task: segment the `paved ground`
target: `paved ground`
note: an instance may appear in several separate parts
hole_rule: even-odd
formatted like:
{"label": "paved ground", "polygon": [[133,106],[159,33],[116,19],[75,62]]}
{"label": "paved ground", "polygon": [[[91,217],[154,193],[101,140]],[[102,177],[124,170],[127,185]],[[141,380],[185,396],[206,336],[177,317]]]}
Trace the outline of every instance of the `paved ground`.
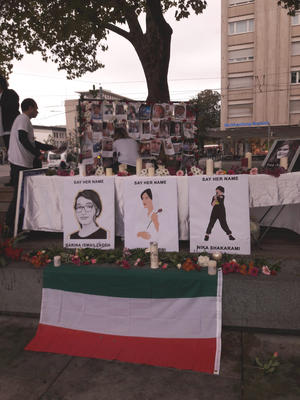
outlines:
{"label": "paved ground", "polygon": [[[6,316],[1,315],[0,320],[0,400],[148,400],[152,399],[173,400],[278,400],[300,400],[300,337],[241,331],[242,330],[223,330],[222,343],[221,373],[218,377],[194,372],[101,360],[74,357],[45,353],[39,353],[24,351],[24,347],[34,335],[38,323],[37,319]],[[280,366],[274,374],[266,375],[255,366],[255,357],[269,358],[276,350],[279,354]]]}

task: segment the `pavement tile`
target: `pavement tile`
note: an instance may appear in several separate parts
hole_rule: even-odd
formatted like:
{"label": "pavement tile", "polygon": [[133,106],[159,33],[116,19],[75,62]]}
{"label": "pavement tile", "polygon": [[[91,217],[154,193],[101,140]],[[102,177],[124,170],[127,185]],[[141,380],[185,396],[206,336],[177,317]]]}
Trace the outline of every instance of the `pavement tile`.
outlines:
{"label": "pavement tile", "polygon": [[[275,334],[257,333],[243,333],[243,357],[244,361],[243,368],[243,400],[263,400],[267,399],[286,400],[296,400],[300,399],[300,337]],[[260,361],[268,361],[274,352],[278,352],[278,358],[280,365],[276,371],[272,374],[266,374],[255,365],[255,358],[259,357]]]}
{"label": "pavement tile", "polygon": [[233,330],[223,329],[222,334],[222,348],[221,355],[220,372],[220,376],[225,377],[239,379],[241,378],[241,332]]}
{"label": "pavement tile", "polygon": [[74,358],[69,365],[41,400],[51,400],[55,399],[74,400],[148,400],[152,399],[177,400],[217,400],[221,399],[240,400],[240,382],[236,379],[185,371],[124,363],[80,358]]}

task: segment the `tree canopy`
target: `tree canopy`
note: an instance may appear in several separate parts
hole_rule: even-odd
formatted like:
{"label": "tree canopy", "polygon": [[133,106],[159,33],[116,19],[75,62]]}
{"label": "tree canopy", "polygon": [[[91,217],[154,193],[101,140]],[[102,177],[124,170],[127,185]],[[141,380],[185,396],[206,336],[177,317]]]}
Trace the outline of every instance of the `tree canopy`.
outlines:
{"label": "tree canopy", "polygon": [[294,15],[296,10],[300,9],[300,0],[278,0],[277,2],[279,6],[281,6],[288,10],[288,12],[290,15]]}
{"label": "tree canopy", "polygon": [[[142,64],[148,87],[148,101],[169,101],[169,95],[167,79],[170,55],[170,45],[172,33],[172,29],[163,16],[167,10],[174,9],[176,21],[189,17],[191,13],[201,14],[208,3],[204,0],[56,0],[0,0],[0,63],[4,72],[9,73],[12,69],[12,60],[20,60],[25,52],[31,54],[35,52],[40,52],[44,60],[51,60],[58,64],[58,70],[66,70],[68,79],[79,77],[88,72],[93,72],[104,66],[98,58],[97,50],[107,51],[108,47],[106,42],[109,32],[112,31],[126,39],[133,45]],[[147,22],[144,32],[138,18],[143,14]]]}
{"label": "tree canopy", "polygon": [[198,93],[196,97],[192,98],[190,101],[194,106],[197,113],[197,118],[196,122],[198,133],[203,136],[205,136],[205,134],[209,128],[219,128],[220,124],[221,96],[219,92],[210,89],[206,89]]}

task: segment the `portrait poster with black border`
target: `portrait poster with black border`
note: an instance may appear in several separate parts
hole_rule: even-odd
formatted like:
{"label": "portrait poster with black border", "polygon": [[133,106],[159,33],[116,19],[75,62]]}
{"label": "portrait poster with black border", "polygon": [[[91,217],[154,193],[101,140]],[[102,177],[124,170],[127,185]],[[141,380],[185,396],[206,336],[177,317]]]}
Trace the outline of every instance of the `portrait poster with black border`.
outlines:
{"label": "portrait poster with black border", "polygon": [[114,192],[114,177],[97,176],[84,177],[80,176],[75,177],[65,178],[63,205],[63,219],[64,241],[64,247],[69,248],[92,248],[102,250],[114,249],[115,243],[115,215]]}

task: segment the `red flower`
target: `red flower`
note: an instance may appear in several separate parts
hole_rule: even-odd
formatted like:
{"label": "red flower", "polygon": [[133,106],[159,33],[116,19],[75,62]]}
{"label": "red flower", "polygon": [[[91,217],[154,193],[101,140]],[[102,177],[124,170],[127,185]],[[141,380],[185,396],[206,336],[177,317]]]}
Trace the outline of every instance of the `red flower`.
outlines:
{"label": "red flower", "polygon": [[240,266],[239,264],[235,262],[231,262],[230,264],[232,265],[233,271],[234,272],[238,272],[236,273],[240,272]]}
{"label": "red flower", "polygon": [[226,263],[222,265],[222,268],[223,274],[228,274],[233,272],[233,267],[231,263]]}
{"label": "red flower", "polygon": [[275,270],[271,270],[271,275],[277,275],[277,272]]}
{"label": "red flower", "polygon": [[130,268],[130,265],[128,261],[126,260],[122,260],[121,265],[123,268],[128,269]]}
{"label": "red flower", "polygon": [[254,267],[250,267],[248,273],[249,275],[254,276],[258,276],[259,270],[257,267],[253,266]]}
{"label": "red flower", "polygon": [[235,171],[231,169],[227,171],[227,174],[232,175],[236,174],[235,173]]}

